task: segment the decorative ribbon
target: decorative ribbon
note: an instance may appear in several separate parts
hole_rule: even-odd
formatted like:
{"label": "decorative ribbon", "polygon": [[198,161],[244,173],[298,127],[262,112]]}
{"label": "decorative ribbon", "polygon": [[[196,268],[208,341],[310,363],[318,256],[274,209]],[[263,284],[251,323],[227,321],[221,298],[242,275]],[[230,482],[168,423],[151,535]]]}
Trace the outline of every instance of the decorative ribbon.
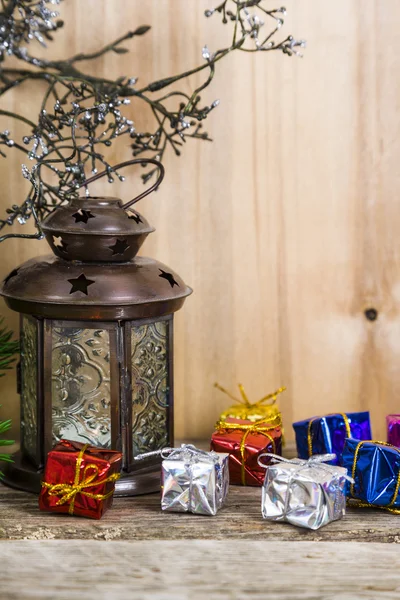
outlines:
{"label": "decorative ribbon", "polygon": [[[267,469],[269,465],[264,464],[261,460],[264,457],[271,458],[274,463],[282,462],[295,465],[299,467],[296,472],[305,468],[309,468],[317,466],[317,465],[325,470],[330,472],[333,474],[337,473],[337,467],[334,465],[326,464],[336,458],[336,454],[332,453],[320,454],[311,456],[310,458],[306,460],[298,458],[289,459],[275,454],[263,453],[258,458],[258,464],[263,468]],[[351,483],[355,480],[351,476],[339,474]]]}
{"label": "decorative ribbon", "polygon": [[359,452],[362,446],[367,443],[379,444],[393,449],[400,453],[400,449],[388,443],[379,441],[365,440],[358,443],[355,450],[352,468],[352,477],[353,481],[350,490],[350,494],[351,498],[357,500],[351,504],[364,508],[379,508],[383,510],[386,510],[395,514],[400,514],[400,509],[392,508],[398,497],[400,486],[400,468],[398,472],[394,494],[391,500],[387,506],[379,506],[361,501],[354,496],[354,489],[356,469]]}
{"label": "decorative ribbon", "polygon": [[140,454],[134,457],[134,460],[139,461],[155,456],[161,456],[162,459],[185,460],[192,462],[199,462],[200,460],[215,463],[219,461],[218,454],[212,451],[208,452],[200,449],[191,444],[183,444],[178,448],[165,447],[161,449]]}
{"label": "decorative ribbon", "polygon": [[219,431],[224,431],[235,430],[244,432],[240,444],[241,466],[241,477],[242,485],[246,485],[245,458],[245,446],[248,436],[252,434],[259,434],[269,439],[272,444],[274,453],[276,450],[276,444],[274,438],[267,432],[282,426],[282,423],[280,415],[276,415],[268,424],[265,420],[260,420],[254,423],[248,424],[232,423],[221,420],[217,422],[215,428]]}
{"label": "decorative ribbon", "polygon": [[74,484],[60,483],[62,484],[51,484],[46,482],[42,482],[42,486],[48,489],[49,496],[61,496],[56,505],[62,505],[69,502],[69,514],[73,516],[76,496],[78,494],[101,501],[107,499],[113,494],[114,490],[112,490],[106,494],[94,494],[84,490],[88,488],[101,485],[110,482],[114,482],[119,479],[120,473],[115,473],[104,479],[97,480],[99,473],[99,467],[92,463],[85,466],[82,479],[80,482],[80,470],[83,459],[83,456],[90,444],[85,444],[79,452],[76,462]]}
{"label": "decorative ribbon", "polygon": [[224,388],[215,382],[214,387],[218,389],[227,395],[236,402],[243,405],[247,408],[260,408],[269,400],[273,400],[267,404],[271,406],[276,403],[277,397],[278,395],[286,390],[286,387],[281,387],[274,392],[265,396],[256,402],[251,404],[248,397],[245,392],[244,388],[242,384],[238,384],[239,389],[242,399],[237,398]]}
{"label": "decorative ribbon", "polygon": [[309,457],[313,456],[312,441],[312,426],[313,422],[319,419],[325,418],[327,416],[341,416],[343,419],[346,432],[346,437],[351,438],[351,432],[349,420],[345,413],[330,413],[332,414],[325,415],[325,417],[318,416],[313,418],[309,420],[307,436],[308,448]]}

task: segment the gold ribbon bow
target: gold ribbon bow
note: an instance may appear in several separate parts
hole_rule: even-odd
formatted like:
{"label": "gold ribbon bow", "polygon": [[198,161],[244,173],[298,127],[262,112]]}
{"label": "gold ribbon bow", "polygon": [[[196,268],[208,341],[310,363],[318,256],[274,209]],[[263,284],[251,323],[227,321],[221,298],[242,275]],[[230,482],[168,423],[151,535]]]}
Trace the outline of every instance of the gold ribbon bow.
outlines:
{"label": "gold ribbon bow", "polygon": [[[308,426],[307,439],[308,445],[308,449],[309,457],[313,456],[312,439],[312,426],[313,422],[324,417],[318,416],[310,419]],[[351,436],[350,424],[347,415],[344,413],[332,413],[324,416],[340,416],[343,418],[346,431],[346,435],[349,439]]]}
{"label": "gold ribbon bow", "polygon": [[270,422],[266,423],[264,419],[251,424],[232,423],[221,420],[217,421],[215,428],[219,431],[230,431],[235,430],[244,432],[240,444],[241,466],[241,477],[242,485],[246,485],[245,478],[245,446],[248,436],[255,433],[263,435],[271,441],[274,454],[276,451],[276,444],[274,438],[267,432],[282,426],[282,421],[280,415],[276,415]]}
{"label": "gold ribbon bow", "polygon": [[223,392],[241,406],[233,406],[221,415],[221,420],[229,417],[243,419],[251,419],[252,415],[248,413],[256,413],[257,410],[261,411],[262,417],[258,417],[257,420],[273,417],[279,413],[278,407],[276,407],[264,415],[263,412],[268,407],[272,407],[276,402],[278,395],[286,390],[286,387],[281,387],[274,392],[265,396],[256,402],[251,404],[242,384],[238,384],[239,390],[241,395],[241,399],[234,396],[228,391],[217,383],[213,386]]}
{"label": "gold ribbon bow", "polygon": [[391,448],[395,450],[400,453],[400,449],[390,444],[385,442],[369,440],[367,441],[363,440],[365,441],[361,441],[357,444],[354,456],[352,468],[352,476],[353,482],[350,487],[350,494],[351,498],[356,500],[356,502],[352,502],[351,506],[352,505],[363,508],[379,508],[390,512],[396,514],[400,514],[400,510],[393,507],[397,499],[400,487],[400,468],[398,473],[397,478],[395,489],[393,496],[390,502],[387,506],[379,506],[368,503],[355,498],[354,493],[355,478],[357,463],[359,452],[362,446],[367,443],[372,443],[377,444]]}
{"label": "gold ribbon bow", "polygon": [[76,496],[80,494],[89,498],[100,500],[104,500],[108,498],[113,494],[114,490],[112,490],[106,494],[94,494],[85,490],[88,488],[101,485],[110,482],[114,482],[119,479],[120,473],[115,473],[104,479],[97,480],[99,473],[99,467],[92,463],[86,465],[83,471],[83,476],[80,482],[80,468],[83,460],[83,456],[90,444],[86,444],[79,452],[76,462],[74,484],[63,483],[59,484],[51,484],[46,482],[42,482],[42,486],[48,489],[49,496],[61,496],[56,505],[62,505],[69,502],[69,514],[73,516]]}

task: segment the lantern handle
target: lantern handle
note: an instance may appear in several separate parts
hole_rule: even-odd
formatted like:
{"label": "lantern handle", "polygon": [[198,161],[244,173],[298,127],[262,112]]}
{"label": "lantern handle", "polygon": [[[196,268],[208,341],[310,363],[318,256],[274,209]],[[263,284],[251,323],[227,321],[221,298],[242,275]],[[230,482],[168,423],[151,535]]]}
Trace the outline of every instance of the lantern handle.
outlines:
{"label": "lantern handle", "polygon": [[[159,170],[159,174],[158,178],[154,184],[143,192],[123,205],[122,208],[126,210],[146,196],[157,190],[163,179],[165,174],[165,169],[161,162],[155,159],[149,158],[144,159],[134,159],[120,163],[113,168],[113,170],[121,169],[134,164],[142,164],[150,163],[155,165]],[[109,174],[109,170],[105,170],[100,173],[98,173],[88,179],[85,180],[78,186],[74,189],[79,189],[99,179],[105,175]]]}

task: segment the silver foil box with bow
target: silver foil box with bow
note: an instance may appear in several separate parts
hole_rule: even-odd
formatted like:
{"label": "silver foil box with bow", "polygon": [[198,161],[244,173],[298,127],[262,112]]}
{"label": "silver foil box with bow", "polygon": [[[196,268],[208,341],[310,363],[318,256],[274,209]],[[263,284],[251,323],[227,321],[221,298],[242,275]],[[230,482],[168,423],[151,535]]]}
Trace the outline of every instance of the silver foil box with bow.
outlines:
{"label": "silver foil box with bow", "polygon": [[326,461],[332,460],[332,454],[312,456],[308,461],[297,459],[288,460],[278,456],[273,458],[277,461],[267,467],[262,493],[262,515],[264,519],[275,521],[285,521],[294,525],[315,530],[327,524],[344,516],[346,507],[345,488],[346,479],[348,479],[347,470],[341,467],[326,464]]}
{"label": "silver foil box with bow", "polygon": [[208,452],[202,451],[191,445],[182,445],[182,447],[170,450],[168,456],[162,453],[163,458],[161,474],[162,482],[162,493],[161,506],[163,511],[178,512],[189,512],[194,514],[209,515],[214,516],[223,505],[228,491],[229,483],[229,469],[228,465],[229,455],[224,453]]}

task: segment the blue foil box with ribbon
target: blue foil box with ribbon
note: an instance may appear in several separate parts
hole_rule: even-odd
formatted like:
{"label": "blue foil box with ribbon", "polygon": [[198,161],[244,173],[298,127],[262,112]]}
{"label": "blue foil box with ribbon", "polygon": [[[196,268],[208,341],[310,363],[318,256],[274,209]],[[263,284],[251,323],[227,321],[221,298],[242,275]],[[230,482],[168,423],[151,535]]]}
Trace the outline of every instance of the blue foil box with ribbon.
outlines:
{"label": "blue foil box with ribbon", "polygon": [[262,515],[264,519],[275,521],[284,521],[297,526],[315,530],[335,520],[341,519],[345,515],[346,501],[345,492],[346,480],[350,479],[345,468],[328,464],[334,458],[331,454],[315,455],[308,460],[294,459],[289,460],[278,456],[278,455],[260,455],[259,459],[267,456],[274,463],[268,466],[258,463],[267,469],[262,492]]}
{"label": "blue foil box with ribbon", "polygon": [[189,512],[197,514],[214,516],[223,505],[228,491],[229,483],[229,454],[225,453],[207,452],[199,449],[192,445],[187,444],[175,449],[164,449],[161,454],[163,458],[161,472],[162,484],[162,492],[161,507],[163,511],[178,512]]}
{"label": "blue foil box with ribbon", "polygon": [[337,456],[330,464],[339,464],[346,438],[352,438],[358,440],[369,440],[372,438],[369,412],[344,413],[336,413],[323,416],[319,416],[293,423],[296,439],[297,450],[299,458],[303,459],[307,459],[311,456],[317,454],[333,453]]}
{"label": "blue foil box with ribbon", "polygon": [[400,515],[400,496],[399,492],[400,482],[400,449],[384,442],[366,441],[359,441],[347,438],[345,445],[341,462],[355,482],[346,484],[346,494],[355,501],[350,505],[357,505],[365,507],[378,507]]}

